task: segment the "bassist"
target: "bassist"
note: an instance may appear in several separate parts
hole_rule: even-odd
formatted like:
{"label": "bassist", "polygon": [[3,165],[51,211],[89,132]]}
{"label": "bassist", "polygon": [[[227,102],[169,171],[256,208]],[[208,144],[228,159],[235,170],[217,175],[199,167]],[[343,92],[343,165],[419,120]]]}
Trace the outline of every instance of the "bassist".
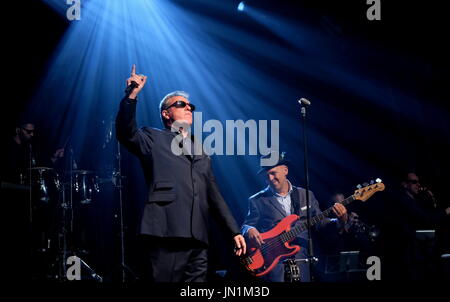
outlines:
{"label": "bassist", "polygon": [[[300,221],[306,220],[306,193],[305,189],[299,187],[293,186],[287,178],[289,161],[286,156],[285,151],[278,155],[278,162],[272,166],[262,166],[258,174],[263,174],[268,185],[268,187],[249,198],[249,211],[241,228],[241,232],[244,236],[248,244],[255,247],[261,246],[264,242],[260,234],[271,229],[284,218],[292,214],[300,216]],[[284,268],[282,263],[280,262],[267,274],[262,277],[264,281],[275,282],[284,282]],[[300,259],[307,257],[307,231],[300,233],[300,234],[293,243],[301,246],[300,252],[295,255],[295,258]],[[342,204],[336,203],[333,208],[334,214],[339,218],[339,222],[345,223],[347,219],[347,210]],[[311,218],[321,213],[318,202],[313,193],[310,191]],[[303,263],[299,265],[301,281],[309,281],[309,271],[308,264]],[[331,222],[326,218],[321,225]]]}

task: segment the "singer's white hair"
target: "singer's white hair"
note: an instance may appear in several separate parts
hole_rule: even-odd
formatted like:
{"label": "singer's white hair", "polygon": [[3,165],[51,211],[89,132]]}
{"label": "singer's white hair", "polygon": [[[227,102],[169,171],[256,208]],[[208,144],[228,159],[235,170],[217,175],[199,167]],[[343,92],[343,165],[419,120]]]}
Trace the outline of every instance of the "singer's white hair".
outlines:
{"label": "singer's white hair", "polygon": [[167,129],[167,127],[166,120],[164,119],[162,115],[162,111],[168,107],[170,98],[177,96],[179,96],[189,99],[189,95],[187,92],[183,91],[175,91],[168,93],[161,101],[159,107],[160,113],[160,117],[163,124]]}

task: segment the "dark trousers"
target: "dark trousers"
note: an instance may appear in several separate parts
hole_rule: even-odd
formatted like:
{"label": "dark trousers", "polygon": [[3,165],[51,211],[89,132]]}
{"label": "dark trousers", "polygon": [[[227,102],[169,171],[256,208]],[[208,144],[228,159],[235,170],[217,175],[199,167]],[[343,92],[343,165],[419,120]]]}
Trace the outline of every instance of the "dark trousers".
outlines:
{"label": "dark trousers", "polygon": [[205,282],[207,273],[207,245],[194,239],[178,238],[163,238],[143,236],[143,246],[145,267],[143,273],[144,279],[154,282]]}

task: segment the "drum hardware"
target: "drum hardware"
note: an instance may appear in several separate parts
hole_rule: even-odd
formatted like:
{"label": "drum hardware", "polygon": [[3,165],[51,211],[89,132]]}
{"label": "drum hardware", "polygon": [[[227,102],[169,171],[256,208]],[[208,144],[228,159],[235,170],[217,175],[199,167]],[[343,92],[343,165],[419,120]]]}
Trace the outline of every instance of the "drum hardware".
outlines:
{"label": "drum hardware", "polygon": [[31,168],[33,167],[33,163],[35,163],[33,159],[32,150],[32,145],[30,142],[29,147],[29,168],[28,175],[29,195],[29,220],[31,229],[32,229],[33,217],[33,210],[32,212],[33,207],[32,196],[33,198],[32,189],[32,172]]}
{"label": "drum hardware", "polygon": [[[103,178],[99,180],[102,182],[111,182],[114,188],[117,188],[119,204],[119,213],[114,216],[119,218],[119,225],[120,229],[119,233],[120,243],[120,265],[121,277],[123,284],[126,280],[127,274],[136,281],[138,278],[131,268],[125,263],[125,246],[124,239],[125,241],[124,221],[123,208],[122,181],[127,177],[122,175],[121,160],[121,147],[119,141],[112,139],[113,135],[113,129],[115,129],[115,122],[113,116],[110,116],[108,122],[102,121],[103,124],[107,124],[107,129],[106,134],[102,148],[105,149],[109,146],[114,146],[115,151],[115,161],[112,167],[112,171],[107,171],[112,174],[108,174],[108,178]],[[113,145],[109,144],[114,141],[116,143]]]}
{"label": "drum hardware", "polygon": [[300,282],[300,272],[299,267],[296,262],[295,259],[288,259],[284,261],[285,277],[285,281],[292,282]]}
{"label": "drum hardware", "polygon": [[66,173],[65,181],[58,183],[59,200],[58,205],[60,224],[58,231],[58,251],[52,267],[57,268],[57,272],[53,278],[63,281],[67,279],[66,273],[68,268],[66,262],[68,257],[76,255],[80,260],[83,270],[88,271],[89,278],[102,283],[102,277],[96,274],[94,270],[80,257],[90,254],[76,246],[81,243],[75,240],[75,236],[79,230],[74,228],[75,222],[80,223],[81,217],[76,210],[82,206],[86,208],[93,202],[95,202],[95,193],[100,192],[98,177],[91,171],[77,169],[77,165],[73,158],[73,149],[70,148],[69,157],[70,155],[70,171]]}
{"label": "drum hardware", "polygon": [[303,263],[316,262],[318,261],[318,258],[314,257],[310,260],[311,259],[297,259],[293,258],[287,259],[282,262],[284,265],[285,277],[285,281],[288,282],[301,282],[300,271],[299,263]]}
{"label": "drum hardware", "polygon": [[[74,221],[81,218],[74,215],[74,209],[82,205],[87,210],[92,203],[96,201],[96,194],[100,192],[99,178],[93,171],[85,170],[79,170],[73,158],[73,150],[67,153],[70,157],[70,172],[59,174],[53,167],[37,166],[33,154],[31,143],[27,148],[28,156],[27,167],[19,175],[19,184],[1,182],[1,188],[27,191],[27,209],[30,237],[30,243],[29,250],[33,266],[31,278],[48,278],[66,280],[67,258],[77,252],[78,256],[84,257],[90,253],[87,247],[80,248],[73,242],[74,232]],[[101,282],[102,278],[80,257],[83,270],[88,272],[89,278]]]}

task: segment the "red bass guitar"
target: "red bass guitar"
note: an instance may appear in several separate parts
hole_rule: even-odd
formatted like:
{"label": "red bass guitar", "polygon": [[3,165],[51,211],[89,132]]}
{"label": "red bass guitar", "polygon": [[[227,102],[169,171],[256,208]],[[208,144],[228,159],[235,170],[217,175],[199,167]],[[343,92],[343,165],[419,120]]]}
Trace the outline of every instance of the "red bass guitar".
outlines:
{"label": "red bass guitar", "polygon": [[[300,246],[290,244],[298,235],[307,229],[307,222],[298,223],[293,227],[300,217],[296,215],[289,215],[282,220],[271,230],[260,234],[264,242],[260,247],[248,246],[248,252],[241,258],[241,262],[252,275],[259,277],[267,274],[282,260],[289,256],[293,255],[300,251]],[[383,191],[386,186],[378,178],[376,183],[358,189],[352,195],[341,202],[344,206],[355,200],[365,201],[370,198],[373,194],[379,191]],[[331,207],[311,219],[311,226],[315,225],[327,217],[333,211]]]}

